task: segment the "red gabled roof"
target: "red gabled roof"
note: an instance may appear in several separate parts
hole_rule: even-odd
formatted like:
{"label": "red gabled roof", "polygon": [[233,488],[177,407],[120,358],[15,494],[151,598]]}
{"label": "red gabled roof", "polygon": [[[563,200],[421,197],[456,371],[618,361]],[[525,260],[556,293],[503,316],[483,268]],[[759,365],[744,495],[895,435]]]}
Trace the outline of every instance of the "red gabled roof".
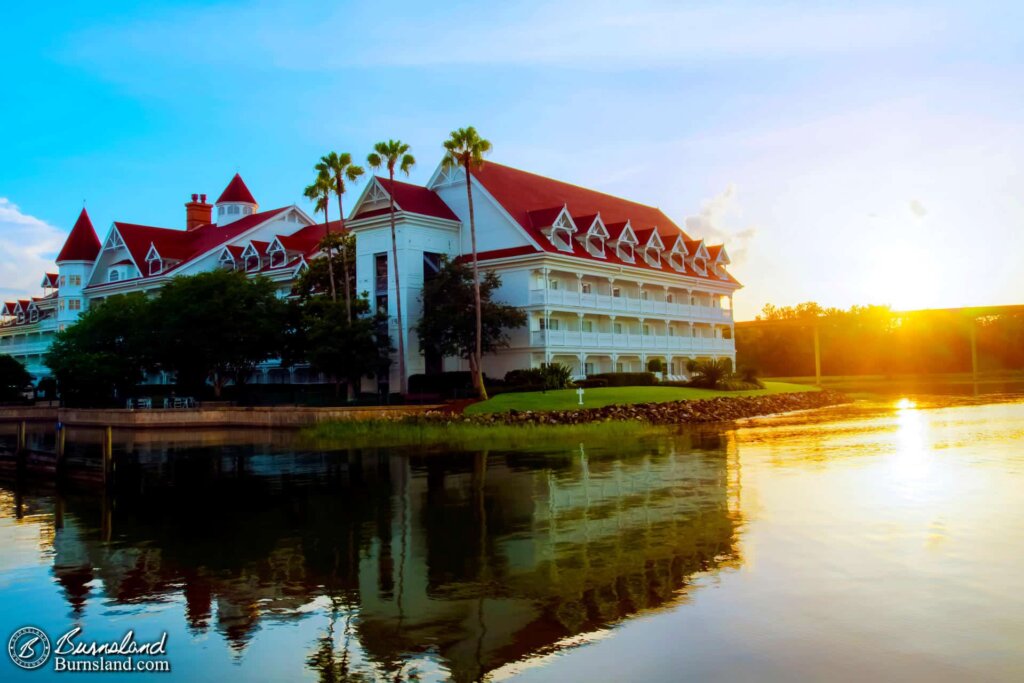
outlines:
{"label": "red gabled roof", "polygon": [[[182,261],[176,267],[183,265],[189,261],[232,240],[243,233],[285,211],[291,207],[284,207],[249,215],[224,226],[213,224],[205,224],[191,230],[171,229],[118,222],[114,224],[136,264],[144,271],[145,257],[151,245],[155,247],[157,251],[162,257]],[[166,270],[159,275],[163,275],[170,271]]]}
{"label": "red gabled roof", "polygon": [[[627,223],[632,227],[641,247],[650,239],[650,233],[656,229],[667,249],[680,234],[693,253],[693,240],[660,209],[621,198],[492,162],[486,162],[482,168],[474,172],[474,176],[485,189],[536,242],[545,251],[567,255],[571,252],[558,249],[541,230],[549,226],[563,206],[571,213],[579,231],[587,230],[593,222],[593,216],[599,212],[612,241],[619,238]],[[620,260],[612,248],[605,249],[605,258],[592,255],[574,239],[571,243],[572,255],[597,261],[706,279],[737,283],[731,276],[701,275],[688,266],[684,273],[673,269],[665,259],[653,267],[640,257],[633,262]]]}
{"label": "red gabled roof", "polygon": [[217,198],[216,204],[228,202],[240,202],[253,204],[257,204],[255,199],[238,173],[236,173],[218,199]]}
{"label": "red gabled roof", "polygon": [[67,261],[94,261],[100,250],[100,242],[85,208],[83,208],[60,252],[56,259],[57,264]]}
{"label": "red gabled roof", "polygon": [[[276,236],[286,251],[298,252],[304,255],[309,254],[317,250],[326,231],[323,222],[307,226],[290,235],[281,235]],[[341,234],[345,232],[340,221],[330,221],[329,225],[332,233]]]}
{"label": "red gabled roof", "polygon": [[[455,214],[434,191],[425,187],[399,181],[393,181],[379,176],[375,178],[381,185],[394,199],[395,203],[402,211],[455,221],[459,220]],[[388,213],[388,209],[363,212],[354,217],[362,218]]]}

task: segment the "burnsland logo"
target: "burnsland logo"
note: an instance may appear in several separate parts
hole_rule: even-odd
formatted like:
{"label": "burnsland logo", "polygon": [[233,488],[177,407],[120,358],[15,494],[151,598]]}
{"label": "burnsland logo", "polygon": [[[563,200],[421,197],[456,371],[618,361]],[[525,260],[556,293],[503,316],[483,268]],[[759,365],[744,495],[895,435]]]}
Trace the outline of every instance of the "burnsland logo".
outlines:
{"label": "burnsland logo", "polygon": [[129,630],[119,641],[92,641],[81,638],[82,627],[75,627],[57,638],[53,646],[45,632],[36,627],[27,626],[14,631],[8,642],[8,653],[12,661],[19,667],[26,670],[34,670],[43,666],[52,656],[55,672],[167,672],[171,670],[167,654],[167,634],[165,631],[157,640],[139,642],[136,638],[133,630]]}

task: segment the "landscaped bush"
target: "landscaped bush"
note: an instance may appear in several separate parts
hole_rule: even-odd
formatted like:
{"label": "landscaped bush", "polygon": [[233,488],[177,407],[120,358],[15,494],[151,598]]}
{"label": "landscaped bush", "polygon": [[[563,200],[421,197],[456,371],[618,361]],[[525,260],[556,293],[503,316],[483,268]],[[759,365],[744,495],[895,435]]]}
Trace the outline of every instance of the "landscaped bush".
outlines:
{"label": "landscaped bush", "polygon": [[692,374],[691,379],[684,385],[692,387],[733,391],[763,389],[764,385],[757,378],[757,370],[752,368],[745,368],[739,373],[731,373],[732,364],[730,359],[719,359],[717,360],[687,362],[687,368]]}
{"label": "landscaped bush", "polygon": [[648,372],[614,372],[610,373],[601,373],[588,376],[588,379],[603,379],[607,381],[607,386],[615,387],[628,386],[650,386],[658,384],[658,379],[654,373]]}
{"label": "landscaped bush", "polygon": [[571,386],[571,369],[567,366],[557,363],[545,364],[538,368],[520,369],[509,371],[505,377],[505,391],[542,391],[562,389]]}
{"label": "landscaped bush", "polygon": [[583,380],[579,380],[573,383],[574,388],[599,388],[608,386],[608,380],[601,378],[588,378]]}

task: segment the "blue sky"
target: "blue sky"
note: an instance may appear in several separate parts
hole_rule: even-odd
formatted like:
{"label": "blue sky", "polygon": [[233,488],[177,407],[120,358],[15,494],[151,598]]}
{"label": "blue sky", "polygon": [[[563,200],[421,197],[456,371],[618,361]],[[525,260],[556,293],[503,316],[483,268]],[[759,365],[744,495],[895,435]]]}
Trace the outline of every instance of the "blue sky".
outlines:
{"label": "blue sky", "polygon": [[737,298],[738,317],[749,318],[765,303],[788,304],[811,299],[838,306],[874,302],[906,307],[1020,302],[1024,284],[1020,266],[1024,223],[1024,139],[1019,112],[1024,111],[1024,9],[1013,3],[524,3],[76,2],[5,6],[0,38],[5,83],[0,90],[0,295],[31,291],[85,201],[101,234],[114,219],[174,227],[184,224],[183,203],[191,192],[218,193],[237,170],[265,208],[297,202],[317,157],[330,148],[363,157],[374,140],[396,136],[410,143],[419,161],[412,180],[424,182],[440,158],[440,143],[453,127],[473,124],[495,144],[492,159],[659,206],[697,235],[730,245],[734,273],[747,285]]}

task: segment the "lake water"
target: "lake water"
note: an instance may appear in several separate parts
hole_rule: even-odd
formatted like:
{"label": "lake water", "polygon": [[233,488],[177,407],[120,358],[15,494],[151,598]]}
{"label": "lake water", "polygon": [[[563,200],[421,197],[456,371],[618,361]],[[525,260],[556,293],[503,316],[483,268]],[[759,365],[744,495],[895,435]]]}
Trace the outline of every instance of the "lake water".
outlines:
{"label": "lake water", "polygon": [[[86,640],[119,640],[129,628],[148,641],[166,631],[171,674],[88,674],[88,681],[496,680],[559,681],[1024,680],[1024,400],[930,399],[877,402],[749,421],[737,426],[691,429],[634,443],[590,444],[556,452],[419,454],[406,451],[317,452],[300,448],[288,436],[247,433],[189,434],[141,433],[124,442],[114,494],[0,481],[0,639],[26,624],[41,627],[52,639],[77,625]],[[26,673],[0,654],[0,680],[71,680],[49,667]]]}

